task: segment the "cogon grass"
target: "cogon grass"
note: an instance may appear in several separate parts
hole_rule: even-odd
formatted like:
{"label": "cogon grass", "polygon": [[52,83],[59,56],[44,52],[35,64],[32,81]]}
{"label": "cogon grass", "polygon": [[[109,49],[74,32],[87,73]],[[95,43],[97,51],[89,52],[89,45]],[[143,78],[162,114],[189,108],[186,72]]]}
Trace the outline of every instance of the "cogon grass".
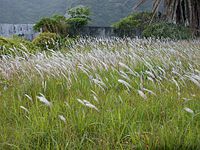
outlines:
{"label": "cogon grass", "polygon": [[[32,54],[3,56],[0,60],[0,79],[1,83],[0,87],[1,91],[0,102],[0,129],[2,132],[0,139],[0,148],[9,149],[11,145],[15,145],[24,149],[30,148],[35,149],[93,149],[97,148],[102,149],[143,149],[147,148],[152,149],[199,149],[200,138],[199,119],[200,108],[199,97],[200,44],[198,40],[188,41],[167,41],[147,39],[121,39],[117,38],[105,39],[90,38],[86,39],[81,38],[65,52],[54,51]],[[6,145],[1,143],[10,143]],[[6,90],[2,89],[6,86]]]}
{"label": "cogon grass", "polygon": [[44,95],[40,93],[40,96],[37,96],[37,97],[41,102],[50,107],[52,106],[52,103],[47,100]]}

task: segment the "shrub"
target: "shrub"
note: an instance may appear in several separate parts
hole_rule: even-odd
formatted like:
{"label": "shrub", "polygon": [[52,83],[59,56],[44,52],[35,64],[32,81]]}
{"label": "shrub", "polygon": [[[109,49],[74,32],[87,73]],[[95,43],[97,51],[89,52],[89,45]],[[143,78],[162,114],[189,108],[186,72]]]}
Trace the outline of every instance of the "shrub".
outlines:
{"label": "shrub", "polygon": [[[140,31],[144,30],[144,29],[150,22],[152,18],[152,13],[146,12],[141,12],[139,13],[134,13],[122,19],[118,22],[114,23],[113,26],[115,28],[115,32],[119,34],[119,36],[135,36],[134,34],[135,30],[140,30]],[[152,20],[154,21],[157,19]]]}
{"label": "shrub", "polygon": [[11,38],[0,37],[0,55],[20,55],[24,52],[23,51],[27,53],[35,53],[40,50],[40,49],[31,42],[22,38],[15,36],[14,36]]}
{"label": "shrub", "polygon": [[38,22],[34,25],[34,30],[40,32],[41,29],[43,33],[44,32],[47,32],[56,33],[60,35],[61,36],[66,36],[67,34],[67,32],[68,26],[66,22],[66,18],[64,16],[58,15],[53,15],[52,17],[48,18],[43,18]]}
{"label": "shrub", "polygon": [[58,34],[54,33],[46,32],[42,32],[44,33],[40,33],[33,41],[33,45],[34,44],[39,47],[43,50],[53,49],[54,50],[58,50],[61,46],[61,38]]}
{"label": "shrub", "polygon": [[11,54],[11,49],[9,49],[14,47],[14,43],[12,42],[8,39],[1,37],[0,38],[0,55],[4,55]]}
{"label": "shrub", "polygon": [[27,48],[30,53],[34,53],[39,50],[39,47],[37,47],[30,41],[25,39],[25,38],[17,36],[18,35],[13,35],[13,38],[12,36],[11,41],[15,42],[13,43],[17,42],[15,43],[19,45],[20,42],[20,46],[22,44],[23,45]]}
{"label": "shrub", "polygon": [[186,27],[181,25],[177,25],[170,23],[162,22],[160,23],[154,23],[146,27],[144,31],[142,33],[143,36],[146,37],[164,38],[179,39],[187,39],[192,38],[192,33],[189,28]]}

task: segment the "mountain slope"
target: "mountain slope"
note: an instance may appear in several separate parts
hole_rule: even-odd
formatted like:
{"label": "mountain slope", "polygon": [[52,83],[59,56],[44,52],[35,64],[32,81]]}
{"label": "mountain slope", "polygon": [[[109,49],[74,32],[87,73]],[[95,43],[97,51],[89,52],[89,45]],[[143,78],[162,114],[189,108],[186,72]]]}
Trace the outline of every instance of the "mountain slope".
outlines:
{"label": "mountain slope", "polygon": [[[118,21],[121,18],[126,16],[133,11],[132,9],[135,4],[136,4],[138,0],[0,0],[0,13],[1,11],[0,19],[0,23],[34,23],[42,17],[47,16],[49,16],[55,13],[64,14],[66,14],[65,13],[67,9],[78,5],[82,5],[87,6],[91,8],[92,16],[92,20],[91,24],[93,25],[100,26],[106,26],[110,25],[114,22]],[[151,0],[149,0],[150,2],[147,2],[144,6],[139,9],[141,10],[150,10],[151,7]]]}

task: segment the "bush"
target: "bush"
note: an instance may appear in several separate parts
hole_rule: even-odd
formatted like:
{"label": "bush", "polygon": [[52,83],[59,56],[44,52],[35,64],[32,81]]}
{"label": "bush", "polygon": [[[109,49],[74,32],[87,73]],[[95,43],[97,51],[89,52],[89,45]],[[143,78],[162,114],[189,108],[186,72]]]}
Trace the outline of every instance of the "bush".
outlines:
{"label": "bush", "polygon": [[51,16],[53,17],[47,18],[43,18],[38,22],[34,25],[34,30],[40,32],[41,29],[43,33],[44,32],[47,32],[56,33],[60,35],[61,36],[66,36],[67,34],[67,32],[68,26],[66,22],[66,18],[64,16],[56,15]]}
{"label": "bush", "polygon": [[146,37],[164,38],[179,39],[187,39],[192,38],[192,33],[189,28],[186,27],[181,25],[177,25],[170,23],[162,22],[160,23],[154,23],[146,27],[144,31],[142,33],[143,36]]}
{"label": "bush", "polygon": [[8,38],[0,37],[0,55],[20,55],[24,52],[29,53],[35,53],[40,50],[39,49],[37,46],[36,46],[31,42],[22,38],[15,36],[12,37],[14,38]]}
{"label": "bush", "polygon": [[[115,28],[115,32],[118,33],[119,36],[135,36],[134,34],[135,30],[140,30],[140,31],[144,30],[144,29],[150,22],[152,18],[152,13],[146,12],[141,12],[139,13],[134,13],[122,19],[118,22],[114,23],[113,26]],[[155,20],[156,19],[152,20],[155,21]]]}
{"label": "bush", "polygon": [[33,45],[34,44],[39,47],[43,50],[50,50],[48,49],[57,50],[61,47],[61,38],[58,34],[54,33],[46,32],[42,32],[44,33],[40,33],[33,41]]}

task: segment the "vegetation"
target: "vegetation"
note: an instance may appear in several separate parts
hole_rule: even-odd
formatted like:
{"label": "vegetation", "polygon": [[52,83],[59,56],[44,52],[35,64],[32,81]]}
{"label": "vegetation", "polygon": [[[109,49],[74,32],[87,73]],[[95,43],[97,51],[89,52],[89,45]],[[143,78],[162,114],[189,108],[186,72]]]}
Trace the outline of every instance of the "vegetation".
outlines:
{"label": "vegetation", "polygon": [[168,1],[170,0],[165,0],[165,11],[167,18],[168,21],[174,22],[178,24],[184,24],[190,27],[196,32],[195,30],[200,29],[200,1],[198,0],[185,0],[187,1],[176,0]]}
{"label": "vegetation", "polygon": [[115,28],[115,32],[121,37],[126,36],[131,37],[135,37],[136,30],[137,31],[142,33],[140,34],[144,37],[164,38],[179,39],[190,39],[194,36],[191,29],[182,25],[178,25],[171,23],[166,22],[163,17],[158,15],[153,17],[153,13],[143,12],[139,12],[141,13],[134,13],[122,19],[118,22],[117,22],[112,26]]}
{"label": "vegetation", "polygon": [[[185,26],[189,26],[193,31],[193,32],[197,34],[199,32],[200,26],[200,1],[198,0],[183,0],[185,1],[179,0],[164,0],[164,13],[168,22],[178,24],[184,24]],[[161,0],[154,0],[153,3],[153,10],[152,10],[154,14],[157,12],[159,7],[161,3]],[[147,0],[139,0],[140,3],[135,7],[137,7],[146,1]]]}
{"label": "vegetation", "polygon": [[57,15],[53,15],[53,16],[48,18],[44,18],[37,22],[34,26],[34,30],[38,31],[42,30],[42,32],[49,32],[58,34],[63,37],[69,36],[72,37],[77,36],[75,35],[79,34],[81,28],[89,23],[90,18],[89,17],[90,13],[90,9],[86,7],[80,6],[79,7],[75,7],[68,10],[68,14],[71,16],[69,18],[65,18],[65,16]]}
{"label": "vegetation", "polygon": [[47,55],[45,51],[32,55],[16,56],[4,57],[0,59],[0,132],[0,149],[109,149],[200,149],[200,98],[200,44],[198,40],[186,41],[155,40],[151,39],[147,40],[137,39],[91,39],[80,39],[69,47],[69,52],[51,51],[51,55]]}
{"label": "vegetation", "polygon": [[142,12],[138,13],[133,13],[130,15],[126,17],[121,19],[120,21],[113,24],[114,29],[115,27],[115,32],[119,32],[119,36],[127,36],[134,37],[135,30],[139,30],[141,31],[145,29],[150,23],[152,17],[152,13],[146,12]]}
{"label": "vegetation", "polygon": [[33,40],[33,44],[34,44],[39,47],[43,50],[47,50],[51,49],[55,50],[60,49],[62,43],[61,42],[61,38],[58,34],[54,33],[44,32],[45,33],[41,33]]}
{"label": "vegetation", "polygon": [[31,42],[19,37],[15,36],[11,37],[13,38],[8,38],[0,37],[0,56],[3,55],[17,55],[15,54],[19,55],[23,53],[25,51],[27,53],[33,53],[33,54],[39,51],[39,47],[38,47]]}
{"label": "vegetation", "polygon": [[[157,15],[156,15],[158,11],[160,6],[161,0],[154,0],[153,3],[152,14],[147,16],[143,16],[143,13],[135,13],[126,17],[122,19],[118,22],[114,24],[114,27],[118,30],[124,31],[122,32],[122,36],[133,36],[134,33],[137,28],[142,32],[145,37],[149,37],[153,36],[156,37],[160,37],[176,39],[186,39],[190,38],[195,35],[199,35],[198,34],[200,27],[200,17],[199,19],[200,13],[200,2],[197,0],[192,1],[190,0],[180,1],[182,0],[164,0],[164,9],[163,13],[162,18],[157,18]],[[139,4],[134,7],[136,8],[145,2],[147,0],[139,0]],[[142,19],[145,18],[147,19]]]}
{"label": "vegetation", "polygon": [[67,34],[68,25],[66,23],[66,18],[64,16],[58,15],[54,15],[51,17],[47,18],[43,18],[34,25],[34,30],[40,32],[42,29],[42,32],[47,32],[56,33],[62,36],[66,36]]}
{"label": "vegetation", "polygon": [[73,8],[72,8],[68,10],[68,15],[70,15],[70,16],[66,21],[67,25],[68,23],[69,29],[69,33],[68,31],[69,36],[73,37],[77,35],[78,34],[79,34],[81,28],[88,24],[91,19],[89,18],[90,14],[90,9],[88,7],[78,6]]}
{"label": "vegetation", "polygon": [[73,45],[76,41],[78,39],[74,38],[71,38],[67,37],[63,38],[61,37],[57,34],[56,33],[44,32],[45,33],[40,33],[33,41],[29,41],[25,39],[21,38],[23,37],[14,36],[10,38],[0,37],[0,59],[4,56],[9,56],[15,57],[17,56],[26,57],[26,55],[31,55],[44,51],[48,52],[54,50],[52,51],[56,51],[58,50],[64,52],[68,51],[69,47]]}
{"label": "vegetation", "polygon": [[90,20],[89,15],[90,17],[90,9],[87,7],[81,6],[77,6],[75,7],[70,9],[66,12],[70,15],[70,18],[87,18],[85,19]]}
{"label": "vegetation", "polygon": [[166,22],[162,22],[160,23],[155,23],[151,24],[144,29],[142,33],[143,36],[146,37],[163,38],[180,39],[191,39],[192,37],[192,33],[190,29],[186,27],[179,25],[171,24]]}

